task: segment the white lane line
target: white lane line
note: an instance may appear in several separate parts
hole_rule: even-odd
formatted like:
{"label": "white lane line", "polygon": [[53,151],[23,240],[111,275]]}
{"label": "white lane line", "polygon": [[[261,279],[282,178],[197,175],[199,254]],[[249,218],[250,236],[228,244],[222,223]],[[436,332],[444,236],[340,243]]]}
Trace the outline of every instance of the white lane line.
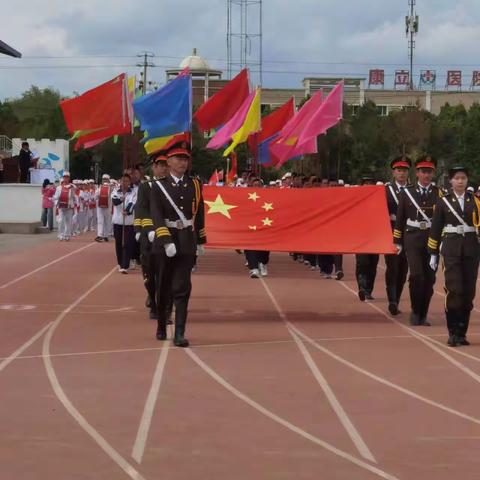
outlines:
{"label": "white lane line", "polygon": [[50,356],[50,347],[52,338],[56,329],[68,313],[108,279],[113,273],[117,271],[117,266],[107,274],[62,312],[53,322],[44,338],[42,351],[43,355],[43,359],[47,374],[53,390],[58,399],[67,411],[78,424],[117,465],[133,480],[145,480],[143,476],[126,460],[110,445],[107,441],[82,415],[75,407],[65,393],[61,386],[54,369]]}
{"label": "white lane line", "polygon": [[410,390],[392,382],[384,378],[372,373],[334,353],[325,347],[319,344],[300,330],[295,326],[289,322],[288,325],[297,335],[317,349],[340,363],[369,378],[393,389],[413,398],[426,404],[434,407],[473,423],[480,425],[480,419],[469,415],[422,396]]}
{"label": "white lane line", "polygon": [[158,397],[162,379],[164,372],[169,350],[170,350],[168,343],[164,342],[162,347],[157,365],[154,373],[150,390],[146,402],[132,451],[132,456],[135,461],[140,464],[142,460],[152,420],[155,407]]}
{"label": "white lane line", "polygon": [[310,434],[267,409],[251,398],[237,389],[217,373],[204,362],[198,356],[190,347],[183,350],[197,365],[227,390],[235,396],[268,418],[306,439],[320,446],[330,452],[370,472],[382,478],[390,480],[397,479],[394,476],[346,452],[337,448],[325,441]]}
{"label": "white lane line", "polygon": [[6,368],[12,361],[20,356],[22,352],[29,348],[36,340],[42,336],[47,329],[51,326],[52,322],[50,322],[20,347],[13,353],[8,357],[1,359],[0,366],[0,372]]}
{"label": "white lane line", "polygon": [[303,356],[313,375],[322,389],[330,405],[339,419],[361,456],[372,462],[376,462],[375,458],[350,419],[331,388],[326,379],[321,372],[308,351],[299,338],[288,325],[288,319],[279,304],[265,280],[261,278],[261,282],[267,294],[281,319],[286,323],[288,331],[292,336],[296,344]]}
{"label": "white lane line", "polygon": [[[480,384],[480,375],[479,375],[455,359],[449,354],[445,352],[436,345],[434,345],[428,337],[403,324],[389,315],[376,305],[369,302],[367,305],[379,312],[385,317],[409,333],[414,337],[436,352],[444,358],[450,363],[462,371],[467,375]],[[345,282],[341,281],[340,283],[349,291],[356,296],[357,295],[356,291],[349,287]]]}
{"label": "white lane line", "polygon": [[92,243],[87,245],[73,251],[46,264],[33,270],[30,272],[23,275],[0,286],[0,290],[8,287],[36,273],[69,257],[75,254],[93,246],[94,244]]}

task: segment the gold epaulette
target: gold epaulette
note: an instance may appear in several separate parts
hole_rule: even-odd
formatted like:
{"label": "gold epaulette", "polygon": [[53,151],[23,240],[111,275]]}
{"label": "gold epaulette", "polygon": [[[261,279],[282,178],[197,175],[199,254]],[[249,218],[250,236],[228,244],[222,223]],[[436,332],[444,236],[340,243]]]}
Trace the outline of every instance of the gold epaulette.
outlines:
{"label": "gold epaulette", "polygon": [[141,226],[144,227],[146,227],[153,226],[153,222],[152,219],[148,218],[144,219],[143,218]]}
{"label": "gold epaulette", "polygon": [[428,239],[428,247],[433,250],[437,250],[438,248],[438,241],[435,240],[430,237]]}
{"label": "gold epaulette", "polygon": [[393,238],[400,239],[402,238],[402,232],[400,230],[394,229],[393,235],[395,237]]}
{"label": "gold epaulette", "polygon": [[157,238],[164,236],[170,236],[170,232],[169,232],[168,228],[164,227],[160,227],[155,230],[155,234]]}
{"label": "gold epaulette", "polygon": [[140,218],[134,220],[134,226],[142,226],[142,219],[138,219]]}

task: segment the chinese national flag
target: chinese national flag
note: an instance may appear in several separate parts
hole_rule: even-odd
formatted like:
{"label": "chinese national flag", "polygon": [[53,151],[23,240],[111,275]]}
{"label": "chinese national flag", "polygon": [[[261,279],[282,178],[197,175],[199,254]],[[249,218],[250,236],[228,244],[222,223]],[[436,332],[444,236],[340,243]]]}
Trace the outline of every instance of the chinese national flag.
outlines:
{"label": "chinese national flag", "polygon": [[207,187],[204,190],[206,225],[209,247],[216,248],[243,249],[311,253],[394,253],[391,230],[384,187],[370,186],[350,188],[335,187],[331,188],[296,189]]}

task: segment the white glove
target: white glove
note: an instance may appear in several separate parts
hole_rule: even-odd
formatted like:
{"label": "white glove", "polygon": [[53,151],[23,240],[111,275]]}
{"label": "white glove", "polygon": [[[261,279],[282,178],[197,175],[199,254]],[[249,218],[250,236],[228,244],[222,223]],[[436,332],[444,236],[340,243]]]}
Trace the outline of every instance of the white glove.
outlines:
{"label": "white glove", "polygon": [[430,263],[429,261],[430,268],[434,271],[436,271],[438,267],[438,255],[431,255],[430,258]]}
{"label": "white glove", "polygon": [[398,244],[395,244],[396,250],[397,248],[397,253],[395,254],[400,255],[403,250],[403,246]]}
{"label": "white glove", "polygon": [[151,242],[149,243],[153,243],[155,237],[155,233],[152,229],[152,231],[148,232],[148,240]]}
{"label": "white glove", "polygon": [[137,242],[139,241],[140,237],[141,234],[138,232],[135,234],[135,238]]}
{"label": "white glove", "polygon": [[165,250],[167,257],[169,257],[170,258],[175,256],[177,252],[176,247],[174,243],[169,243],[164,245]]}
{"label": "white glove", "polygon": [[199,256],[201,256],[205,254],[205,249],[203,245],[199,244],[200,245],[197,245],[196,255]]}

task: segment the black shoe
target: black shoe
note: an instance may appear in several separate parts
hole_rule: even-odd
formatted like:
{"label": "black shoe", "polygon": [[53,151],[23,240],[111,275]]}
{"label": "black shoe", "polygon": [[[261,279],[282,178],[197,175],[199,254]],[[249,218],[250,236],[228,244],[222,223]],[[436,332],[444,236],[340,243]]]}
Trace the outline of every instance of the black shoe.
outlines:
{"label": "black shoe", "polygon": [[388,306],[389,313],[393,316],[395,316],[399,314],[401,312],[398,310],[398,306],[397,303],[391,302],[390,302]]}
{"label": "black shoe", "polygon": [[145,303],[146,308],[151,308],[152,304],[151,300],[150,295],[147,295],[147,297]]}
{"label": "black shoe", "polygon": [[460,345],[460,344],[456,336],[454,335],[449,336],[449,337],[447,342],[448,346],[452,347],[456,347]]}
{"label": "black shoe", "polygon": [[166,324],[169,325],[173,325],[173,321],[171,319],[167,319]]}
{"label": "black shoe", "polygon": [[155,310],[151,310],[149,313],[149,318],[152,320],[158,320],[158,315],[156,311]]}
{"label": "black shoe", "polygon": [[189,342],[184,336],[179,334],[175,334],[174,338],[174,342],[173,342],[175,346],[184,348],[189,347]]}
{"label": "black shoe", "polygon": [[339,281],[340,280],[344,278],[344,274],[343,271],[339,270],[341,271],[336,272],[335,277],[335,279]]}
{"label": "black shoe", "polygon": [[363,302],[365,301],[366,297],[366,292],[363,290],[359,290],[358,295],[359,300]]}
{"label": "black shoe", "polygon": [[366,299],[369,300],[374,300],[374,297],[369,293],[366,294]]}
{"label": "black shoe", "polygon": [[465,338],[467,337],[457,337],[458,339],[458,344],[462,346],[469,346],[470,344],[470,342]]}
{"label": "black shoe", "polygon": [[431,323],[425,318],[427,317],[422,317],[420,320],[419,325],[424,326],[431,326]]}
{"label": "black shoe", "polygon": [[109,238],[107,237],[103,237],[103,241],[108,242],[109,242]]}
{"label": "black shoe", "polygon": [[410,319],[410,325],[415,326],[421,325],[420,324],[420,318],[418,314],[412,313],[411,312]]}
{"label": "black shoe", "polygon": [[102,237],[98,237],[98,236],[93,240],[100,243],[101,242],[103,242],[103,238]]}
{"label": "black shoe", "polygon": [[167,333],[159,330],[157,330],[156,337],[157,340],[161,341],[165,341],[167,338]]}

